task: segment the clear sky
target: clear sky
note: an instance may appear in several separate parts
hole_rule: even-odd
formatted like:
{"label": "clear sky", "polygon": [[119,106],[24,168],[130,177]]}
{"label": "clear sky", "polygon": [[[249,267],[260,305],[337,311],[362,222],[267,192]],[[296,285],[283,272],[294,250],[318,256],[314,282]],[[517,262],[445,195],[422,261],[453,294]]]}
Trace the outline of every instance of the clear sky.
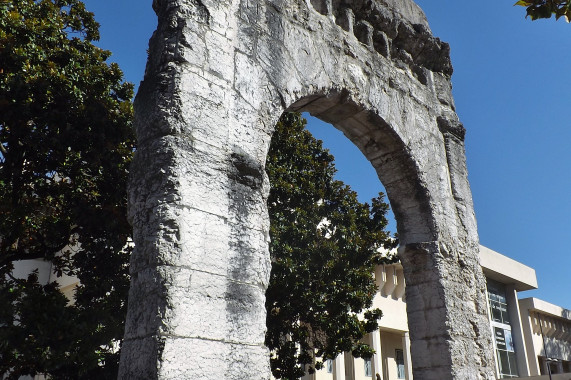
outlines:
{"label": "clear sky", "polygon": [[[540,290],[523,292],[520,297],[533,296],[571,309],[571,201],[569,197],[571,186],[571,93],[571,26],[563,21],[543,20],[533,22],[524,19],[525,8],[511,6],[516,0],[494,0],[470,1],[416,0],[426,13],[433,33],[450,44],[454,68],[453,83],[457,111],[467,130],[466,143],[470,184],[472,189],[481,243],[536,269]],[[138,84],[143,76],[148,40],[156,26],[156,18],[151,8],[151,0],[86,0],[86,4],[101,24],[101,46],[114,52],[111,60],[119,63],[129,81]],[[328,146],[337,159],[339,177],[359,192],[361,199],[369,199],[382,189],[370,166],[351,143],[330,127],[311,121],[310,130]]]}

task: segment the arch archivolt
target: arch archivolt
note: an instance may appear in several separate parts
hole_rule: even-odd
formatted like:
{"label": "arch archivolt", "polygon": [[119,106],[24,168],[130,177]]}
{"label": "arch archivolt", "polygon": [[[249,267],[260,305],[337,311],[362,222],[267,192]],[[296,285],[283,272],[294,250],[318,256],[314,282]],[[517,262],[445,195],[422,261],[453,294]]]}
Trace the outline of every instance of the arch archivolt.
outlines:
{"label": "arch archivolt", "polygon": [[451,93],[448,45],[433,37],[421,10],[411,0],[154,0],[160,24],[151,41],[147,72],[136,99],[136,121],[139,149],[132,171],[130,210],[137,247],[131,262],[132,282],[120,377],[262,379],[269,378],[267,351],[263,345],[265,326],[264,294],[269,275],[267,196],[270,189],[264,167],[273,127],[283,111],[306,111],[340,129],[363,153],[379,173],[396,216],[407,285],[414,374],[418,379],[490,379],[493,367],[485,309],[484,281],[477,257],[478,239],[466,172],[463,141],[464,131],[455,113]]}
{"label": "arch archivolt", "polygon": [[[446,156],[444,138],[438,127],[437,118],[445,115],[454,124],[458,124],[450,92],[449,75],[451,70],[446,45],[428,34],[428,26],[419,10],[409,12],[413,21],[404,20],[398,13],[379,6],[363,10],[365,2],[345,8],[341,4],[313,1],[314,10],[301,7],[296,9],[297,14],[285,19],[279,15],[279,10],[271,6],[255,8],[255,13],[275,21],[268,24],[247,25],[248,31],[239,34],[246,49],[236,51],[235,82],[238,96],[253,109],[253,114],[258,114],[262,108],[267,110],[260,123],[270,130],[283,110],[305,110],[342,130],[362,151],[378,170],[399,219],[399,233],[406,242],[410,233],[423,236],[410,236],[410,241],[437,240],[438,228],[431,221],[430,209],[437,209],[428,204],[438,205],[443,216],[455,219],[455,209],[446,196],[434,199],[439,195],[450,191],[451,185],[446,165],[438,165]],[[399,41],[420,38],[425,50],[431,50],[431,54],[421,53],[417,47]],[[253,2],[242,2],[242,15],[254,13]],[[400,180],[406,171],[417,185],[408,184],[404,192],[405,184]],[[405,200],[412,192],[424,200],[416,199],[415,205]],[[407,232],[407,226],[420,223],[424,226]],[[383,37],[385,52],[374,40]],[[252,92],[252,76],[257,83],[257,93]],[[423,211],[419,210],[419,203],[425,203]],[[397,155],[402,158],[398,165],[395,161]],[[444,231],[454,236],[458,231]],[[448,226],[457,226],[452,219]],[[343,21],[343,14],[350,23]],[[427,189],[436,185],[438,189]]]}

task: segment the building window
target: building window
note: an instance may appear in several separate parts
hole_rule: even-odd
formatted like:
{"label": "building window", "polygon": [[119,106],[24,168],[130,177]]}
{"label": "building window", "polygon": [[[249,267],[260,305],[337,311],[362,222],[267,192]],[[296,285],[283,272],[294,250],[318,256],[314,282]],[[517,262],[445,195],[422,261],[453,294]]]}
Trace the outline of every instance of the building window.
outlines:
{"label": "building window", "polygon": [[551,374],[558,374],[560,373],[558,363],[554,361],[549,361],[548,364]]}
{"label": "building window", "polygon": [[565,369],[565,362],[557,359],[547,358],[542,356],[538,356],[538,360],[540,365],[540,369],[541,375],[548,375],[549,373],[554,374],[558,374],[565,373],[570,371]]}
{"label": "building window", "polygon": [[333,373],[333,360],[331,359],[327,359],[326,362],[326,369],[327,373]]}
{"label": "building window", "polygon": [[368,358],[364,358],[364,368],[365,376],[367,377],[371,377],[372,375],[372,366],[371,359],[370,357]]}
{"label": "building window", "polygon": [[495,281],[488,279],[487,284],[489,307],[489,311],[494,338],[494,342],[496,353],[497,364],[499,373],[499,378],[513,378],[518,377],[517,365],[514,344],[512,335],[506,295],[505,285]]}
{"label": "building window", "polygon": [[505,289],[504,285],[495,281],[488,279],[487,284],[489,303],[490,317],[492,321],[504,324],[510,325],[510,322],[508,313],[506,296]]}
{"label": "building window", "polygon": [[514,347],[511,332],[511,330],[495,327],[494,328],[494,335],[500,378],[514,378],[518,377],[517,366]]}
{"label": "building window", "polygon": [[397,378],[400,379],[405,379],[405,370],[404,357],[403,350],[401,349],[396,349],[395,352],[395,358],[397,366]]}

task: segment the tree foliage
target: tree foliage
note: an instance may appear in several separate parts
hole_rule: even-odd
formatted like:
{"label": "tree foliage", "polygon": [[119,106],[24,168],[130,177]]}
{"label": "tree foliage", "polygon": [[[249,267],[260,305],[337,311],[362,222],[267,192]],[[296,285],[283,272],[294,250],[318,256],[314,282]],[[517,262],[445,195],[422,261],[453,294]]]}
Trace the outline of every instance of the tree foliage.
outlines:
{"label": "tree foliage", "polygon": [[571,19],[571,0],[518,0],[515,5],[523,6],[526,7],[527,15],[533,20],[544,18],[550,18],[554,15],[557,20],[563,16],[568,23]]}
{"label": "tree foliage", "polygon": [[333,359],[340,353],[348,351],[359,357],[369,357],[373,350],[359,340],[378,327],[377,320],[383,315],[379,309],[369,310],[376,290],[373,277],[374,266],[386,260],[379,251],[380,247],[392,248],[396,243],[386,232],[388,205],[384,202],[382,193],[369,204],[358,202],[356,193],[343,183],[334,179],[335,169],[333,156],[304,128],[306,121],[297,113],[285,113],[277,124],[267,159],[266,169],[270,179],[271,187],[268,203],[271,225],[270,231],[272,267],[270,284],[266,294],[267,322],[266,344],[272,352],[271,363],[273,375],[278,378],[296,379],[304,375],[304,367],[310,371],[322,367],[324,359]]}
{"label": "tree foliage", "polygon": [[[131,127],[133,85],[124,82],[118,65],[106,63],[111,53],[92,45],[99,37],[97,23],[79,0],[8,0],[0,2],[0,216],[0,362],[0,374],[9,373],[11,378],[45,372],[55,378],[110,378],[116,376],[118,357],[114,342],[122,337],[128,285],[127,263],[129,252],[125,247],[131,232],[126,219],[126,183],[128,166],[134,149],[134,138]],[[12,277],[14,260],[41,259],[51,262],[57,274],[77,275],[81,282],[75,293],[75,304],[69,305],[56,283],[40,284],[36,272],[24,279]]]}

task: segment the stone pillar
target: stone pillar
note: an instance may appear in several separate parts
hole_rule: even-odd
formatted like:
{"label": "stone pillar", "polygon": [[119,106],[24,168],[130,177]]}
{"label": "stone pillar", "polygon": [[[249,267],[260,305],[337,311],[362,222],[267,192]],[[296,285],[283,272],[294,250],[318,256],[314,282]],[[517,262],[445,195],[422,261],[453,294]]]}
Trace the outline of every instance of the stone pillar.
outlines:
{"label": "stone pillar", "polygon": [[495,379],[493,347],[487,313],[486,284],[480,263],[476,220],[474,214],[471,193],[468,181],[464,145],[465,129],[453,114],[437,117],[437,124],[443,138],[449,184],[449,189],[440,188],[442,198],[434,200],[439,206],[432,206],[443,211],[434,212],[434,241],[408,243],[404,237],[399,252],[406,280],[406,295],[413,373],[415,379],[430,380],[450,380],[455,379],[470,380]]}
{"label": "stone pillar", "polygon": [[334,380],[346,380],[345,375],[345,355],[346,354],[342,353],[335,358],[334,365]]}
{"label": "stone pillar", "polygon": [[410,333],[413,374],[416,379],[431,380],[463,379],[468,380],[494,379],[491,346],[491,336],[486,312],[485,281],[477,255],[478,244],[463,252],[452,251],[437,242],[419,244],[412,244],[401,247],[399,251],[407,283],[406,290],[407,310]]}
{"label": "stone pillar", "polygon": [[[268,133],[261,136],[256,128],[254,113],[241,109],[233,97],[234,43],[220,31],[230,34],[235,28],[236,1],[222,0],[208,3],[208,8],[202,2],[156,0],[153,5],[159,17],[159,24],[150,44],[150,56],[145,79],[141,85],[135,104],[138,148],[131,170],[129,213],[134,229],[135,251],[130,259],[131,287],[119,375],[119,379],[193,379],[258,380],[270,378],[268,349],[264,345],[265,321],[265,291],[269,278],[269,221],[266,208],[269,185],[264,167]],[[237,130],[247,124],[248,134]]]}
{"label": "stone pillar", "polygon": [[[372,358],[373,366],[373,375],[379,374],[383,378],[383,371],[382,348],[382,343],[380,337],[380,330],[377,330],[371,333],[372,343],[372,348],[376,351]],[[373,378],[377,379],[375,376]]]}
{"label": "stone pillar", "polygon": [[412,365],[410,349],[410,342],[409,333],[405,332],[402,337],[403,353],[404,357],[405,373],[405,379],[408,380],[413,380],[412,369]]}
{"label": "stone pillar", "polygon": [[[236,152],[229,154],[214,146],[176,136],[166,136],[138,146],[136,171],[142,166],[152,169],[148,175],[136,180],[165,191],[150,197],[143,193],[134,194],[132,206],[136,248],[131,261],[131,288],[119,379],[269,379],[269,353],[264,344],[265,320],[265,290],[269,276],[268,239],[267,231],[252,227],[266,223],[264,211],[265,195],[263,175],[247,155]],[[161,172],[170,173],[167,179]],[[142,206],[153,205],[143,211]]]}

